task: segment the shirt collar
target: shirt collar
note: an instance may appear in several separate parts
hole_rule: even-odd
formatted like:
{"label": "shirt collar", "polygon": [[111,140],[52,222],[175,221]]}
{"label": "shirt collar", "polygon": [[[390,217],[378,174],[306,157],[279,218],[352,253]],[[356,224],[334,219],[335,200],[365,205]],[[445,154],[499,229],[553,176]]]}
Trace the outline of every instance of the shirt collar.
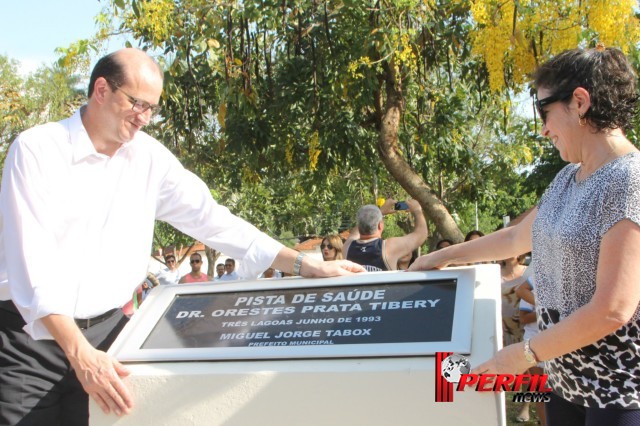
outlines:
{"label": "shirt collar", "polygon": [[[69,140],[72,148],[73,158],[73,162],[80,162],[94,155],[97,158],[110,158],[107,156],[97,152],[85,128],[81,117],[82,111],[88,106],[84,105],[74,113],[74,115],[69,118],[68,126],[69,130]],[[129,142],[122,145],[118,151],[128,148],[131,142]]]}

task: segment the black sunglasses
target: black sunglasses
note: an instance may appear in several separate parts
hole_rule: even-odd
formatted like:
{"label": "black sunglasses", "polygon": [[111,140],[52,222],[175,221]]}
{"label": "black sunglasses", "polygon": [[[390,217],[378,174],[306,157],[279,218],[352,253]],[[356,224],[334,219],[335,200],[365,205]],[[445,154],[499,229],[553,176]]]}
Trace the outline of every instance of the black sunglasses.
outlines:
{"label": "black sunglasses", "polygon": [[553,103],[567,99],[572,96],[574,91],[572,90],[570,91],[562,91],[542,99],[537,99],[537,94],[534,94],[535,98],[535,102],[536,108],[541,119],[543,123],[546,123],[547,113],[544,109],[544,107]]}
{"label": "black sunglasses", "polygon": [[321,249],[328,248],[330,250],[334,249],[334,247],[330,244],[321,244]]}
{"label": "black sunglasses", "polygon": [[192,264],[197,263],[201,263],[201,260],[193,259],[195,260],[191,260],[190,263]]}

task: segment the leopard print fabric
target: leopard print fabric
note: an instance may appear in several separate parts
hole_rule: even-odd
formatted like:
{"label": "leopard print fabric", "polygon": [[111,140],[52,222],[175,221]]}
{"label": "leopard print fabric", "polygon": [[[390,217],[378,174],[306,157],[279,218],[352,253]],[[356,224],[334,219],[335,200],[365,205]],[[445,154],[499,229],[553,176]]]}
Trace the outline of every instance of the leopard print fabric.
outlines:
{"label": "leopard print fabric", "polygon": [[[606,232],[619,221],[627,219],[640,226],[640,153],[632,153],[616,159],[600,168],[582,182],[576,183],[574,178],[580,166],[573,164],[566,166],[556,177],[539,202],[537,216],[533,226],[533,259],[536,281],[536,305],[539,328],[544,331],[589,302],[595,292],[597,267],[601,241]],[[545,373],[549,374],[549,384],[555,393],[575,404],[591,407],[640,409],[640,309],[637,309],[631,320],[615,332],[592,344],[560,357],[545,362]]]}

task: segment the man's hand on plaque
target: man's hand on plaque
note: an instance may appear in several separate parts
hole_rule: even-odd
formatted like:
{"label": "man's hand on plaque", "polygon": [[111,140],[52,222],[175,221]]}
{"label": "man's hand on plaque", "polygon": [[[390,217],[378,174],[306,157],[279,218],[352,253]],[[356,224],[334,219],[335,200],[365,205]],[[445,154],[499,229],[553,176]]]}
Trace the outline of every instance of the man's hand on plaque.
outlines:
{"label": "man's hand on plaque", "polygon": [[133,397],[121,379],[129,375],[129,371],[115,359],[104,352],[95,349],[91,347],[84,347],[72,361],[72,365],[81,384],[90,397],[95,400],[106,415],[113,411],[119,416],[130,413],[133,406]]}
{"label": "man's hand on plaque", "polygon": [[347,260],[336,260],[334,261],[316,261],[308,264],[304,263],[301,272],[304,277],[331,277],[336,276],[351,275],[355,273],[366,272],[363,266]]}

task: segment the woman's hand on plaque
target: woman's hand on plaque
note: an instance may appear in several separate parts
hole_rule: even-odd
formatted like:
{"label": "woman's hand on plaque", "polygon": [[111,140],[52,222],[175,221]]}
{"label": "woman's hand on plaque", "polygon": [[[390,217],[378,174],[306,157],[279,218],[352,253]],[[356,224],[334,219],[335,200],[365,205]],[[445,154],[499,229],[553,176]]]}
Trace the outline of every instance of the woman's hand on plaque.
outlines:
{"label": "woman's hand on plaque", "polygon": [[524,356],[524,343],[520,342],[505,347],[496,353],[494,357],[472,369],[471,374],[520,374],[525,372],[529,368],[533,366],[528,362]]}
{"label": "woman's hand on plaque", "polygon": [[437,269],[441,269],[447,267],[451,263],[449,259],[445,258],[441,255],[443,251],[439,251],[418,257],[411,265],[408,270],[411,271],[420,271]]}

